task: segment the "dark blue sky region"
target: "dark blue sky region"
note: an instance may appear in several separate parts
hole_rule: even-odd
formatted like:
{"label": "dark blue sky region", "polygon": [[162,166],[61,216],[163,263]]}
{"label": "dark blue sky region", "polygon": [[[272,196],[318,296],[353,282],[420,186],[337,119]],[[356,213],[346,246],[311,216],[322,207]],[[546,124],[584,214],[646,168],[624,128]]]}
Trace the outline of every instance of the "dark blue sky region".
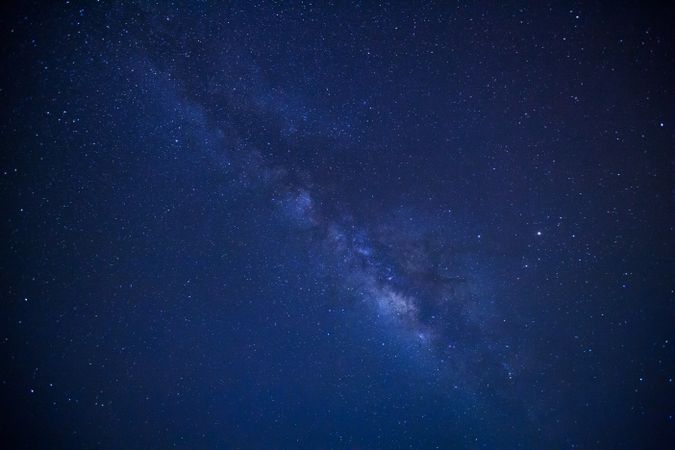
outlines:
{"label": "dark blue sky region", "polygon": [[0,448],[106,448],[674,448],[674,208],[675,68],[672,6],[625,2],[431,2],[106,2],[53,2],[8,2],[0,15],[2,37],[0,190],[3,212],[0,402],[3,406]]}

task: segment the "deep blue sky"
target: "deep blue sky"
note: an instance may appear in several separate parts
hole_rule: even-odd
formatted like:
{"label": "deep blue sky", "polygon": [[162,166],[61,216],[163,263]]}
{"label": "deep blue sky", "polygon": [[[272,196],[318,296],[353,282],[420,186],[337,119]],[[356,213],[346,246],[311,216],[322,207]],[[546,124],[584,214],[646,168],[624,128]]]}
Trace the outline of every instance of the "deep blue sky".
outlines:
{"label": "deep blue sky", "polygon": [[671,7],[619,2],[568,2],[356,3],[148,2],[15,2],[2,6],[0,100],[2,231],[1,289],[0,448],[673,448],[675,405],[674,205],[675,71]]}

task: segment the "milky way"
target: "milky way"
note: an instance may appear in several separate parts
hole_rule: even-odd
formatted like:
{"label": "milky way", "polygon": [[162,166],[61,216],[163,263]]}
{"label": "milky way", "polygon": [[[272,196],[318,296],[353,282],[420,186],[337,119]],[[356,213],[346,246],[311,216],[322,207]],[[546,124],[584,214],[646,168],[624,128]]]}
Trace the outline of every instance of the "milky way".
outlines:
{"label": "milky way", "polygon": [[[169,111],[189,111],[186,121],[173,124],[194,134],[207,147],[202,149],[214,159],[217,171],[224,165],[227,169],[226,176],[235,178],[241,187],[271,192],[269,201],[276,205],[282,217],[289,220],[291,227],[310,233],[312,245],[326,248],[337,266],[346,294],[351,293],[367,305],[380,321],[380,325],[401,333],[404,338],[418,340],[421,346],[430,348],[435,357],[461,359],[457,365],[473,365],[472,360],[483,345],[479,319],[471,315],[471,308],[480,309],[485,300],[472,293],[470,280],[461,264],[462,252],[452,252],[453,241],[472,238],[468,236],[434,236],[430,225],[414,223],[414,217],[403,217],[411,224],[402,226],[397,223],[371,223],[369,231],[348,211],[340,211],[335,218],[324,211],[312,195],[312,188],[321,189],[320,182],[315,182],[306,174],[294,174],[289,168],[267,161],[260,150],[245,141],[235,124],[228,124],[230,137],[213,139],[208,136],[222,136],[222,130],[216,125],[218,118],[210,120],[203,105],[191,104],[182,98],[171,73],[164,74],[152,67],[151,76],[163,79],[162,89],[171,93],[172,103],[168,104]],[[270,107],[260,96],[266,94],[266,88],[258,86],[251,95],[237,93],[238,107],[244,109],[258,121],[265,121],[258,116],[272,115],[271,119],[291,128],[294,139],[284,138],[284,143],[292,153],[297,140],[303,140],[295,126],[286,124],[288,111]],[[453,339],[466,341],[471,348],[471,355],[462,352],[452,340],[452,332],[462,334]],[[469,374],[462,373],[461,378],[472,377],[474,383],[484,377],[478,370]],[[476,333],[479,341],[468,340],[467,328]],[[255,79],[255,71],[242,73],[242,78]],[[304,112],[302,120],[311,122],[313,118]],[[324,129],[309,131],[320,136]],[[305,111],[304,106],[296,104],[294,108]],[[453,349],[452,355],[447,354],[448,347]],[[458,219],[449,216],[448,223]],[[228,96],[224,101],[228,103],[233,100]],[[234,147],[229,140],[238,141]],[[243,180],[256,180],[253,184]],[[496,363],[495,368],[504,369]]]}
{"label": "milky way", "polygon": [[0,429],[1,448],[673,448],[673,178],[673,88],[672,7],[616,3],[411,5],[369,2],[348,4],[221,2],[143,2],[23,3],[6,7],[0,19],[3,40],[1,181],[3,230],[0,401],[10,413]]}

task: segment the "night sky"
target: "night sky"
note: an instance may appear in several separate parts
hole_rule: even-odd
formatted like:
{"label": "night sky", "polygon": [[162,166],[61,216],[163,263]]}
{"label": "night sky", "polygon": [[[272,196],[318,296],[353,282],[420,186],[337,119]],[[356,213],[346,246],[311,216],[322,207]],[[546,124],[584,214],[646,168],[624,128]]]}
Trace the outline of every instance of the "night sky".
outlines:
{"label": "night sky", "polygon": [[172,2],[142,0],[125,2],[10,2],[1,8],[0,132],[1,258],[0,362],[1,447],[82,449],[205,448],[675,448],[675,61],[672,4],[593,2],[330,3]]}

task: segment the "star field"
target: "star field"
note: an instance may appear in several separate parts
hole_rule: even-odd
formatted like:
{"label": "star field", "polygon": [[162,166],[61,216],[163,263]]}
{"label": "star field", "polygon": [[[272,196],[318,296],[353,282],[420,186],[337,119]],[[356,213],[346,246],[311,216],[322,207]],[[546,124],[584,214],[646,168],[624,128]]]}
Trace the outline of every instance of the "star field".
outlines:
{"label": "star field", "polygon": [[3,409],[1,448],[672,448],[674,444],[674,210],[673,135],[675,95],[671,7],[614,2],[447,3],[161,2],[19,2],[4,6],[0,19],[2,36],[0,187],[3,229],[0,399]]}

